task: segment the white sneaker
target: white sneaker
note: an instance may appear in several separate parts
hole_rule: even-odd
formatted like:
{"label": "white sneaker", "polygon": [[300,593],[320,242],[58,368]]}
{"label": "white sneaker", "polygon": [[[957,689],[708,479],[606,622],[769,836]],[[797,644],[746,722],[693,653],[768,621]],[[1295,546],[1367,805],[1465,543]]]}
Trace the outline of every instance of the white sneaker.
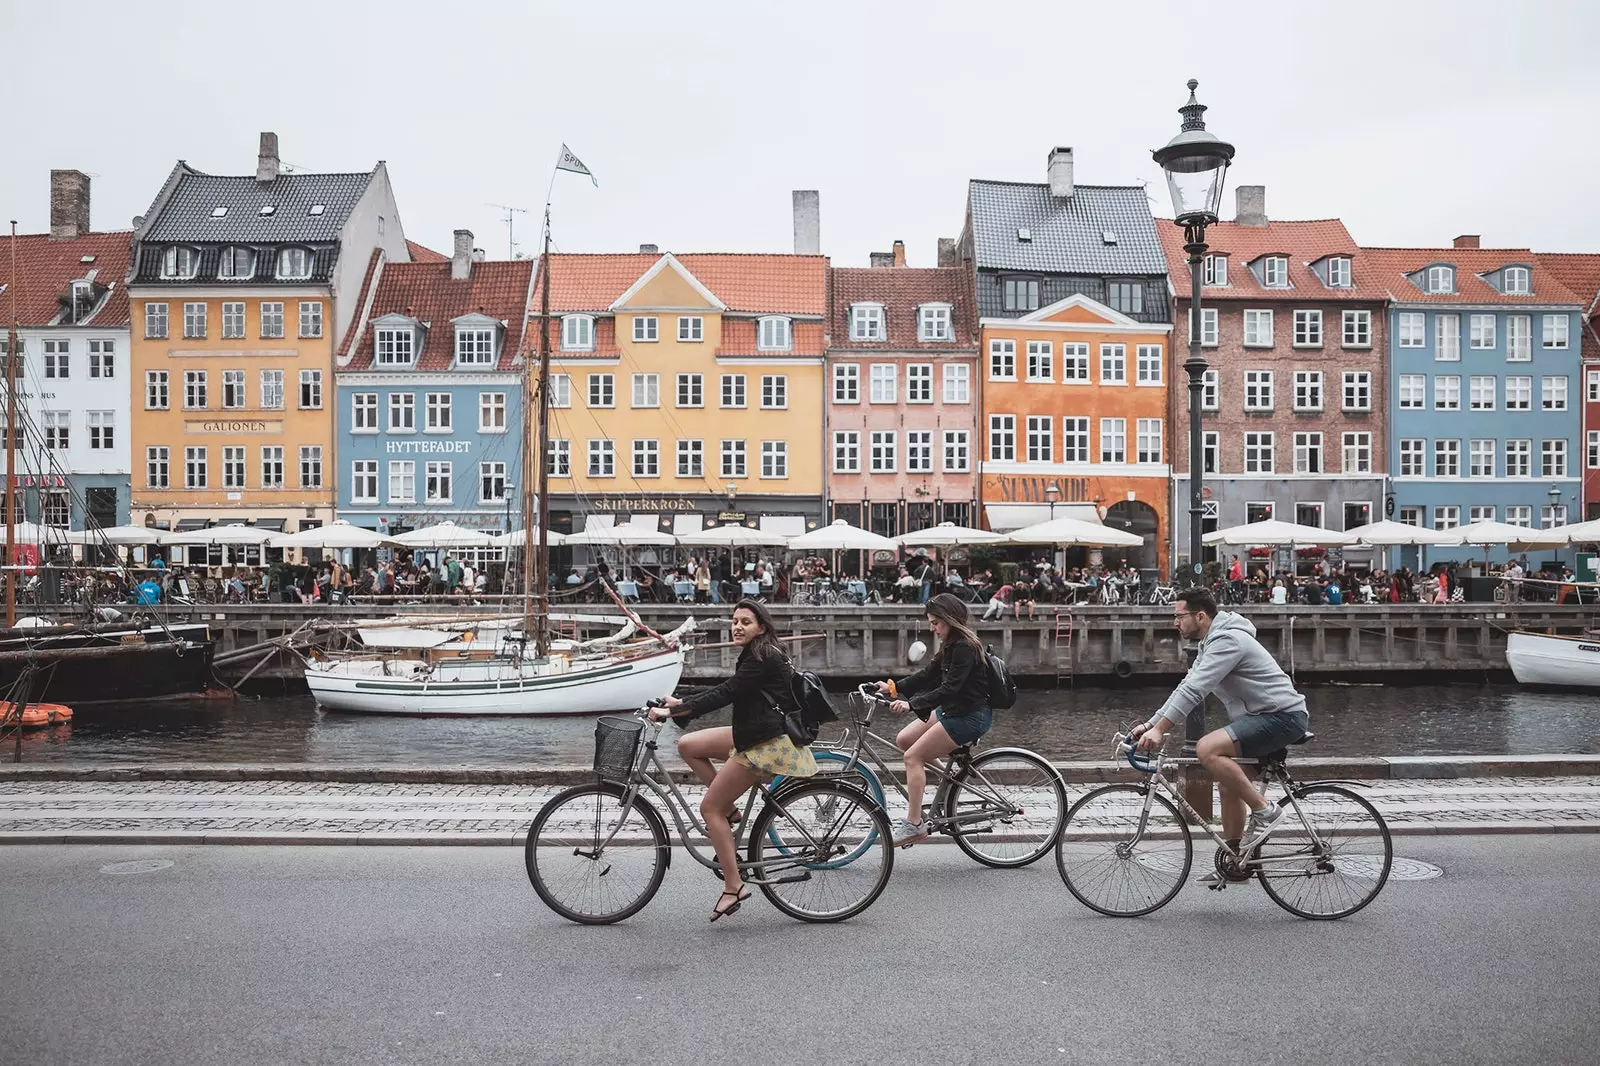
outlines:
{"label": "white sneaker", "polygon": [[1270,806],[1262,810],[1252,812],[1249,817],[1240,849],[1242,855],[1260,844],[1262,840],[1282,819],[1288,811],[1288,807]]}
{"label": "white sneaker", "polygon": [[898,847],[907,846],[926,839],[929,835],[925,825],[917,825],[910,822],[906,819],[896,819],[893,824],[892,845]]}

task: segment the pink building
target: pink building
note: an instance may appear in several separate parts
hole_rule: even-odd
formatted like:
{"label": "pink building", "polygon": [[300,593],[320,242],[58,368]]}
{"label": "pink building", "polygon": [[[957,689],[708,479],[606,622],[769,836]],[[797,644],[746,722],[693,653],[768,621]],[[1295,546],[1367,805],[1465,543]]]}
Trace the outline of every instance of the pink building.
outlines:
{"label": "pink building", "polygon": [[873,268],[831,268],[826,418],[828,514],[888,537],[949,521],[972,526],[976,517],[977,397],[977,335],[970,275],[953,268],[906,268],[903,245],[896,241],[894,254],[873,255]]}

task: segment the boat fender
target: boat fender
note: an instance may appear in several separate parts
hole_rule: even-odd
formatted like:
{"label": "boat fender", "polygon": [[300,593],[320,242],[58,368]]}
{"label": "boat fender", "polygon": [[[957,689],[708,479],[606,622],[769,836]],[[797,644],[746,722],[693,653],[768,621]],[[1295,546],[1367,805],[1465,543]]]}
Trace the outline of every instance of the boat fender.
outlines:
{"label": "boat fender", "polygon": [[1126,660],[1120,660],[1113,666],[1113,671],[1115,676],[1120,679],[1126,679],[1132,676],[1134,671],[1131,663]]}

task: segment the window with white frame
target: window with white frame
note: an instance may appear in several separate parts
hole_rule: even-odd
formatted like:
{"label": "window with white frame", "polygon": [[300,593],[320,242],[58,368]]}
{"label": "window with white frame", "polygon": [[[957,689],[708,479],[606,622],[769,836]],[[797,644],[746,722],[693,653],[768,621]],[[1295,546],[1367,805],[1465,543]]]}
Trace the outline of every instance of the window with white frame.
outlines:
{"label": "window with white frame", "polygon": [[989,419],[989,461],[1006,462],[1015,461],[1015,432],[1016,424],[1015,415],[991,415]]}
{"label": "window with white frame", "polygon": [[850,430],[848,431],[833,431],[833,472],[838,473],[860,473],[860,431]]}
{"label": "window with white frame", "polygon": [[897,470],[897,433],[892,431],[872,431],[869,435],[869,470],[874,473],[891,473]]}
{"label": "window with white frame", "polygon": [[1262,267],[1263,285],[1270,288],[1288,287],[1287,258],[1279,256],[1269,256],[1264,259]]}
{"label": "window with white frame", "polygon": [[246,448],[240,446],[227,446],[222,449],[222,463],[223,485],[224,489],[241,489],[245,487]]}
{"label": "window with white frame", "polygon": [[1342,409],[1348,412],[1361,412],[1370,411],[1372,407],[1371,373],[1367,371],[1345,371],[1342,375]]}
{"label": "window with white frame", "polygon": [[465,366],[490,366],[494,365],[495,333],[494,329],[477,329],[457,328],[455,335],[455,358],[458,365]]}
{"label": "window with white frame", "polygon": [[449,461],[431,461],[426,463],[425,476],[424,503],[436,505],[450,503],[453,498],[453,464]]}
{"label": "window with white frame", "polygon": [[760,318],[758,328],[758,349],[763,350],[789,350],[792,346],[791,320],[786,317],[774,316]]}
{"label": "window with white frame", "polygon": [[932,387],[932,364],[908,364],[906,371],[907,381],[907,402],[914,404],[927,404],[933,402]]}
{"label": "window with white frame", "polygon": [[583,315],[566,315],[561,320],[561,349],[571,351],[584,351],[593,350],[595,346],[595,324],[593,316]]}
{"label": "window with white frame", "polygon": [[160,276],[168,280],[185,280],[195,278],[200,262],[200,255],[198,249],[180,246],[166,247],[162,254]]}
{"label": "window with white frame", "polygon": [[262,487],[282,489],[285,483],[285,468],[284,445],[263,446],[260,450]]}
{"label": "window with white frame", "polygon": [[943,403],[948,404],[969,404],[971,395],[970,366],[964,363],[946,363],[943,368]]}
{"label": "window with white frame", "polygon": [[1567,477],[1567,441],[1563,439],[1546,439],[1541,442],[1541,478]]}
{"label": "window with white frame", "polygon": [[1336,256],[1327,259],[1327,283],[1330,288],[1348,288],[1352,286],[1351,262],[1349,258]]}
{"label": "window with white frame", "polygon": [[241,369],[228,369],[222,371],[222,408],[227,409],[243,409],[246,405],[245,371]]}
{"label": "window with white frame", "polygon": [[1202,374],[1202,397],[1201,402],[1202,410],[1211,411],[1216,411],[1220,409],[1220,372],[1215,368],[1209,368]]}
{"label": "window with white frame", "polygon": [[1162,350],[1161,345],[1138,345],[1136,351],[1136,384],[1146,386],[1160,385],[1163,383]]}
{"label": "window with white frame", "polygon": [[1294,335],[1293,344],[1297,347],[1320,347],[1322,343],[1322,311],[1318,309],[1296,309],[1294,313]]}
{"label": "window with white frame", "polygon": [[1158,418],[1139,418],[1136,423],[1136,462],[1144,464],[1160,464],[1163,460],[1163,420]]}
{"label": "window with white frame", "polygon": [[284,371],[280,369],[265,369],[260,372],[260,403],[262,408],[268,410],[281,410],[285,408],[284,385]]}
{"label": "window with white frame", "polygon": [[1219,313],[1217,308],[1203,308],[1201,310],[1201,343],[1203,347],[1216,347],[1219,343]]}
{"label": "window with white frame", "polygon": [[1541,505],[1541,527],[1548,529],[1567,525],[1567,509],[1565,504],[1548,505]]}
{"label": "window with white frame", "polygon": [[945,430],[943,434],[943,472],[963,473],[970,471],[970,443],[968,430]]}
{"label": "window with white frame", "polygon": [[1016,342],[1011,339],[991,339],[989,350],[989,379],[994,380],[1016,380]]}
{"label": "window with white frame", "polygon": [[633,341],[637,343],[652,343],[659,341],[659,325],[657,316],[649,316],[635,315],[632,320]]}
{"label": "window with white frame", "polygon": [[1100,344],[1100,372],[1099,383],[1103,385],[1112,384],[1120,385],[1127,383],[1126,344]]}
{"label": "window with white frame", "polygon": [[1049,341],[1037,341],[1031,340],[1026,343],[1026,380],[1030,382],[1053,382],[1053,343]]}
{"label": "window with white frame", "polygon": [[746,404],[746,377],[742,374],[723,374],[720,380],[721,407],[731,409],[744,408]]}
{"label": "window with white frame", "polygon": [[1425,291],[1434,294],[1446,294],[1454,292],[1454,268],[1444,265],[1436,265],[1426,269]]}
{"label": "window with white frame", "polygon": [[631,407],[636,408],[656,408],[660,406],[659,385],[659,375],[655,373],[636,373],[631,376]]}
{"label": "window with white frame", "polygon": [[853,305],[850,310],[850,340],[870,342],[883,340],[885,335],[884,324],[884,310],[882,305],[864,303]]}
{"label": "window with white frame", "polygon": [[615,477],[615,443],[609,439],[588,439],[587,444],[587,473],[589,477]]}
{"label": "window with white frame", "polygon": [[1293,446],[1294,472],[1298,474],[1319,474],[1323,472],[1322,455],[1323,435],[1319,432],[1299,432],[1294,434]]}
{"label": "window with white frame", "polygon": [[1433,381],[1434,409],[1440,411],[1460,411],[1461,401],[1461,379],[1459,375],[1435,375]]}
{"label": "window with white frame", "polygon": [[1275,504],[1271,502],[1246,502],[1246,522],[1251,523],[1273,519],[1275,515]]}
{"label": "window with white frame", "polygon": [[1586,374],[1586,394],[1588,402],[1595,403],[1600,402],[1600,370],[1588,370]]}
{"label": "window with white frame", "polygon": [[1547,349],[1566,349],[1569,345],[1569,318],[1563,314],[1544,314],[1542,318],[1542,348]]}
{"label": "window with white frame", "polygon": [[225,301],[222,305],[222,338],[227,339],[239,339],[245,337],[245,304],[241,302]]}
{"label": "window with white frame", "polygon": [[1437,531],[1454,529],[1460,527],[1460,507],[1456,505],[1443,505],[1433,507],[1433,528]]}
{"label": "window with white frame", "polygon": [[[300,446],[299,452],[300,488],[321,488],[323,484],[323,450],[320,445]],[[445,462],[444,466],[448,468],[449,464]]]}
{"label": "window with white frame", "polygon": [[1090,450],[1090,421],[1087,417],[1067,416],[1062,418],[1062,436],[1063,440],[1062,459],[1063,463],[1073,463],[1086,464],[1092,461]]}
{"label": "window with white frame", "polygon": [[559,373],[551,373],[549,377],[549,408],[571,408],[571,378],[569,374]]}
{"label": "window with white frame", "polygon": [[113,450],[115,446],[115,411],[88,411],[87,422],[89,438],[89,446],[91,450]]}
{"label": "window with white frame", "polygon": [[375,433],[379,431],[378,420],[378,402],[376,393],[366,392],[351,393],[352,433]]}
{"label": "window with white frame", "polygon": [[1492,375],[1472,375],[1469,384],[1469,409],[1475,411],[1491,411],[1497,408],[1498,379]]}
{"label": "window with white frame", "polygon": [[1422,523],[1423,509],[1419,507],[1401,507],[1397,509],[1397,520],[1402,524],[1420,527]]}
{"label": "window with white frame", "polygon": [[927,430],[907,430],[906,435],[906,473],[929,473],[933,471],[932,450],[932,432]]}
{"label": "window with white frame", "polygon": [[145,339],[164,339],[168,338],[169,320],[168,304],[164,302],[146,302],[144,306],[145,314]]}
{"label": "window with white frame", "polygon": [[415,333],[410,327],[397,329],[379,329],[375,331],[375,363],[380,366],[410,366],[414,360]]}
{"label": "window with white frame", "polygon": [[1460,315],[1455,313],[1441,314],[1435,316],[1436,347],[1435,354],[1435,361],[1460,361]]}
{"label": "window with white frame", "polygon": [[1505,294],[1512,295],[1528,295],[1531,291],[1530,271],[1527,267],[1519,266],[1509,266],[1502,271],[1502,289]]}
{"label": "window with white frame", "polygon": [[411,504],[416,502],[415,461],[389,461],[388,466],[388,501],[392,504]]}
{"label": "window with white frame", "polygon": [[425,395],[425,430],[429,433],[453,433],[453,395],[446,392],[430,392]]}
{"label": "window with white frame", "polygon": [[1071,342],[1064,342],[1061,346],[1062,365],[1062,382],[1070,384],[1090,384],[1090,347],[1089,343]]}
{"label": "window with white frame", "polygon": [[587,376],[587,405],[591,408],[611,408],[615,406],[614,383],[614,376],[609,373],[592,373]]}
{"label": "window with white frame", "polygon": [[763,375],[761,379],[761,409],[787,409],[787,375]]}
{"label": "window with white frame", "polygon": [[1273,473],[1275,469],[1275,435],[1271,432],[1252,432],[1244,434],[1244,473]]}
{"label": "window with white frame", "polygon": [[1053,462],[1053,418],[1046,416],[1027,416],[1025,427],[1026,458],[1028,462],[1036,462],[1049,463]]}
{"label": "window with white frame", "polygon": [[505,503],[507,496],[507,464],[502,461],[479,462],[479,504]]}
{"label": "window with white frame", "polygon": [[1100,428],[1100,463],[1126,463],[1127,435],[1127,420],[1123,418],[1101,418],[1099,422]]}
{"label": "window with white frame", "polygon": [[859,403],[859,365],[852,363],[834,364],[833,371],[833,403]]}
{"label": "window with white frame", "polygon": [[1468,516],[1469,522],[1494,521],[1496,508],[1492,505],[1471,505],[1468,510]]}
{"label": "window with white frame", "polygon": [[410,433],[416,431],[415,406],[415,395],[410,393],[388,393],[388,428],[390,433]]}
{"label": "window with white frame", "polygon": [[1273,370],[1246,370],[1244,374],[1244,411],[1268,411],[1274,408],[1273,383]]}
{"label": "window with white frame", "polygon": [[692,343],[704,341],[704,321],[703,316],[678,316],[677,321],[677,340],[682,343]]}
{"label": "window with white frame", "polygon": [[746,440],[724,440],[720,441],[721,471],[721,477],[737,477],[741,478],[746,476]]}
{"label": "window with white frame", "polygon": [[1422,477],[1426,475],[1426,440],[1421,438],[1406,438],[1398,441],[1399,461],[1399,475],[1405,477]]}
{"label": "window with white frame", "polygon": [[1205,431],[1202,438],[1202,473],[1207,474],[1214,474],[1219,473],[1220,434],[1216,431]]}
{"label": "window with white frame", "polygon": [[169,409],[170,404],[169,385],[169,372],[164,370],[146,372],[145,379],[146,393],[145,408],[149,410],[162,410]]}
{"label": "window with white frame", "polygon": [[205,446],[194,447],[185,447],[185,488],[190,489],[205,489],[208,484],[208,450]]}
{"label": "window with white frame", "polygon": [[321,301],[302,301],[298,303],[299,335],[302,339],[319,338],[323,335],[323,305]]}
{"label": "window with white frame", "polygon": [[632,473],[635,478],[655,478],[660,476],[659,440],[653,439],[633,439],[632,444]]}
{"label": "window with white frame", "polygon": [[1370,347],[1372,343],[1372,312],[1368,310],[1344,310],[1342,314],[1342,343],[1344,347]]}
{"label": "window with white frame", "polygon": [[260,324],[260,336],[264,339],[282,339],[285,334],[285,323],[284,304],[280,301],[265,301],[260,304],[259,314]]}
{"label": "window with white frame", "polygon": [[185,302],[184,307],[184,339],[204,339],[207,334],[207,304],[203,302]]}
{"label": "window with white frame", "polygon": [[322,405],[322,371],[318,369],[304,369],[299,372],[299,408],[304,410],[313,409],[320,409]]}
{"label": "window with white frame", "polygon": [[1564,411],[1568,409],[1568,379],[1564,376],[1547,376],[1541,378],[1541,409],[1547,411]]}
{"label": "window with white frame", "polygon": [[1468,475],[1475,478],[1494,478],[1497,462],[1497,440],[1480,438],[1468,440]]}
{"label": "window with white frame", "polygon": [[1398,376],[1397,401],[1399,409],[1423,409],[1426,404],[1426,396],[1427,376],[1423,374],[1402,374]]}
{"label": "window with white frame", "polygon": [[1341,454],[1342,472],[1346,474],[1355,473],[1370,473],[1372,469],[1372,435],[1369,431],[1343,432]]}
{"label": "window with white frame", "polygon": [[1294,372],[1293,409],[1299,412],[1321,411],[1323,407],[1323,375],[1321,371],[1312,371],[1300,370]]}
{"label": "window with white frame", "polygon": [[1496,316],[1492,314],[1475,314],[1469,317],[1469,343],[1471,348],[1475,350],[1493,349],[1497,344],[1497,335]]}
{"label": "window with white frame", "polygon": [[1532,357],[1531,336],[1531,315],[1508,315],[1506,319],[1507,355],[1507,362],[1521,362],[1530,361]]}
{"label": "window with white frame", "polygon": [[1224,255],[1214,254],[1205,256],[1203,267],[1203,285],[1219,287],[1228,285],[1228,258]]}
{"label": "window with white frame", "polygon": [[1243,312],[1244,326],[1244,346],[1249,347],[1272,347],[1274,343],[1273,314],[1272,309],[1247,309]]}
{"label": "window with white frame", "polygon": [[1527,478],[1532,476],[1531,449],[1532,441],[1527,439],[1509,439],[1504,442],[1505,466],[1505,478]]}
{"label": "window with white frame", "polygon": [[676,443],[677,475],[681,478],[704,478],[704,441],[700,439],[679,439]]}
{"label": "window with white frame", "polygon": [[479,433],[505,433],[507,429],[507,394],[503,392],[480,392],[478,396],[479,402]]}
{"label": "window with white frame", "polygon": [[548,476],[553,477],[567,478],[571,476],[571,443],[569,439],[553,438],[549,441],[546,452]]}
{"label": "window with white frame", "polygon": [[780,440],[762,440],[761,445],[761,479],[783,479],[788,477],[787,458],[787,442]]}
{"label": "window with white frame", "polygon": [[207,407],[208,392],[207,372],[203,370],[185,370],[184,375],[185,390],[184,399],[184,405],[185,409],[203,410]]}
{"label": "window with white frame", "polygon": [[1435,439],[1434,444],[1434,469],[1433,473],[1435,477],[1460,477],[1460,441],[1456,439]]}
{"label": "window with white frame", "polygon": [[65,379],[70,377],[70,340],[45,340],[42,344],[44,375],[45,379]]}
{"label": "window with white frame", "polygon": [[869,401],[874,404],[891,404],[897,401],[897,366],[893,364],[871,364],[870,371]]}
{"label": "window with white frame", "polygon": [[1421,312],[1401,312],[1398,317],[1398,346],[1404,348],[1421,348],[1426,346],[1426,315]]}
{"label": "window with white frame", "polygon": [[1510,525],[1528,528],[1532,526],[1532,505],[1507,505],[1505,509],[1505,522]]}
{"label": "window with white frame", "polygon": [[703,387],[703,376],[698,373],[681,373],[676,376],[676,385],[677,407],[682,408],[699,408],[704,406]]}
{"label": "window with white frame", "polygon": [[277,277],[281,279],[306,279],[312,276],[315,258],[313,252],[307,248],[294,247],[284,249],[279,252],[277,266]]}
{"label": "window with white frame", "polygon": [[1586,437],[1586,465],[1588,469],[1600,469],[1600,430],[1588,430]]}
{"label": "window with white frame", "polygon": [[949,305],[939,304],[922,305],[918,311],[918,336],[920,343],[947,341],[952,338],[951,317],[951,309]]}
{"label": "window with white frame", "polygon": [[1505,377],[1505,407],[1506,411],[1531,410],[1532,390],[1532,376],[1514,375]]}
{"label": "window with white frame", "polygon": [[1003,310],[1037,310],[1040,303],[1040,283],[1038,279],[1018,278],[1007,278],[1002,281]]}

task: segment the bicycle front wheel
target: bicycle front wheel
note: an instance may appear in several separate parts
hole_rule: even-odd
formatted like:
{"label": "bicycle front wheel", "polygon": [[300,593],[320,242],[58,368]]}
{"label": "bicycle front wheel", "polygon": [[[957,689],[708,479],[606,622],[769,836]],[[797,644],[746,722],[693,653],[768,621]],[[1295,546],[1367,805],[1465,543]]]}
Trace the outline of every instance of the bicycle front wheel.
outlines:
{"label": "bicycle front wheel", "polygon": [[669,861],[669,836],[660,815],[640,796],[623,808],[624,788],[611,782],[575,786],[555,796],[540,809],[528,833],[525,849],[526,868],[533,888],[546,905],[565,918],[583,924],[609,924],[625,920],[646,905],[660,887]]}
{"label": "bicycle front wheel", "polygon": [[1298,788],[1278,805],[1291,808],[1256,850],[1257,878],[1269,896],[1283,908],[1300,917],[1315,920],[1332,920],[1352,915],[1374,900],[1385,884],[1392,865],[1392,837],[1378,811],[1363,797],[1346,787],[1313,784]]}
{"label": "bicycle front wheel", "polygon": [[1019,749],[994,749],[972,758],[968,772],[950,787],[942,814],[951,820],[948,830],[960,849],[981,864],[997,868],[1021,868],[1036,861],[1049,851],[1060,833],[1066,810],[1066,794],[1061,778],[1049,762],[1037,754]]}
{"label": "bicycle front wheel", "polygon": [[1182,887],[1192,864],[1192,842],[1189,829],[1172,803],[1162,795],[1134,785],[1112,785],[1092,791],[1070,808],[1056,846],[1057,866],[1067,888],[1081,903],[1102,914],[1117,917],[1134,917],[1153,912],[1168,903]]}
{"label": "bicycle front wheel", "polygon": [[861,791],[838,780],[816,778],[796,781],[763,805],[752,828],[747,854],[752,867],[747,873],[774,907],[796,919],[812,922],[837,922],[853,917],[871,905],[887,885],[894,864],[890,828],[882,807]]}

